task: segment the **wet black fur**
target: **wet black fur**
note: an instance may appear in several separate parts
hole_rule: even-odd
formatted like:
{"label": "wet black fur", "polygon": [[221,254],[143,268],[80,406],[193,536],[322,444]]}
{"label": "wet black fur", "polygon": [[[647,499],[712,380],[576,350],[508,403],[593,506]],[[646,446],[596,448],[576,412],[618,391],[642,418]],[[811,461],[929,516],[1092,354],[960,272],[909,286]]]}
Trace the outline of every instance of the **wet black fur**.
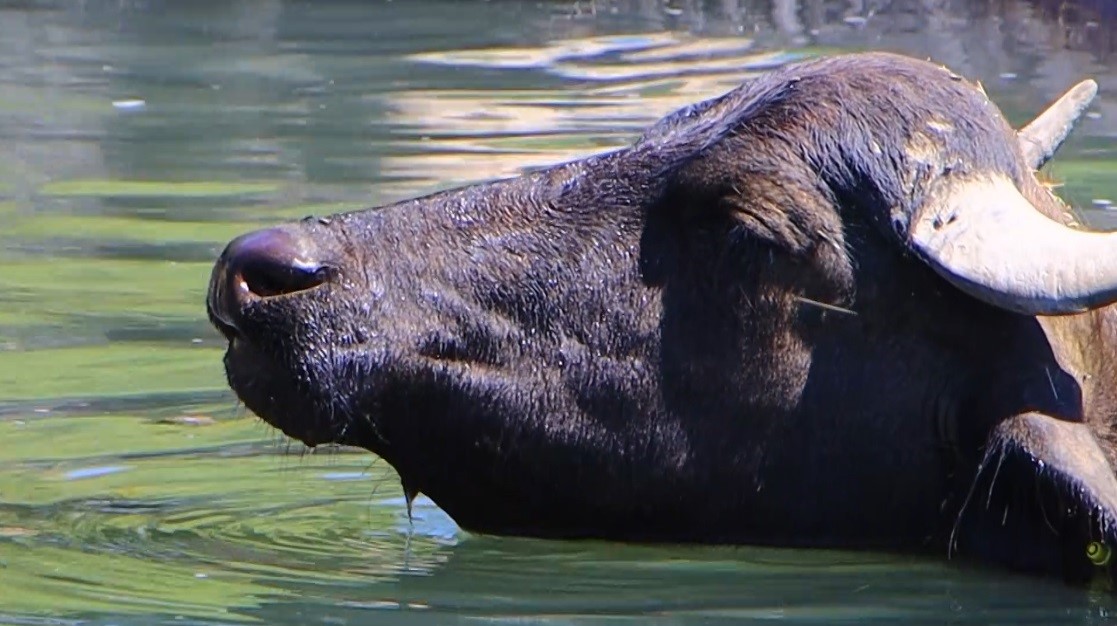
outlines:
{"label": "wet black fur", "polygon": [[[1011,513],[1031,545],[999,539],[1001,530],[973,504],[962,510],[998,422],[1029,410],[1076,421],[1083,418],[1082,395],[1074,378],[1060,369],[1038,321],[983,305],[952,288],[907,252],[907,225],[925,197],[944,177],[1004,173],[1023,186],[1035,185],[1004,119],[976,86],[933,64],[875,53],[794,64],[669,116],[627,148],[516,178],[285,227],[314,243],[320,262],[337,268],[339,278],[312,290],[266,299],[231,312],[240,331],[226,358],[230,383],[251,410],[289,434],[311,444],[334,441],[365,447],[390,462],[409,489],[426,493],[468,531],[539,536],[878,548],[945,553],[953,534],[955,554],[1078,579],[1090,573],[1083,547],[1099,528],[1077,512],[1074,536],[1050,532],[1037,504],[1022,504]],[[912,157],[912,136],[950,127],[937,135],[931,160]],[[1044,475],[1016,461],[1000,479],[1028,486]],[[1088,493],[1062,489],[1088,510]]]}

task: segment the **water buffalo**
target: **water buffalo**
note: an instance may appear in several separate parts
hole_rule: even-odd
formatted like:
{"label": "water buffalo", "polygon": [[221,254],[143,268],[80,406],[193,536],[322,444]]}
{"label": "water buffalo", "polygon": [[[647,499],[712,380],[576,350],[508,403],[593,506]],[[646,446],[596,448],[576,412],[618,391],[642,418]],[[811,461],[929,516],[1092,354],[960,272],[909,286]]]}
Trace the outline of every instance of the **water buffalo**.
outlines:
{"label": "water buffalo", "polygon": [[252,412],[308,446],[333,442],[366,448],[396,468],[408,499],[425,492],[467,531],[544,537],[877,549],[939,554],[1077,582],[1109,580],[1117,567],[1107,557],[1116,540],[1117,371],[1111,363],[1117,342],[1117,235],[1085,232],[1035,173],[1063,140],[1097,90],[1083,82],[1027,127],[1015,132],[980,87],[936,64],[876,52],[820,59],[786,66],[663,119],[628,147],[507,180],[449,191],[379,208],[291,223],[243,235],[228,245],[213,270],[207,303],[210,319],[230,341],[225,361],[229,384]]}

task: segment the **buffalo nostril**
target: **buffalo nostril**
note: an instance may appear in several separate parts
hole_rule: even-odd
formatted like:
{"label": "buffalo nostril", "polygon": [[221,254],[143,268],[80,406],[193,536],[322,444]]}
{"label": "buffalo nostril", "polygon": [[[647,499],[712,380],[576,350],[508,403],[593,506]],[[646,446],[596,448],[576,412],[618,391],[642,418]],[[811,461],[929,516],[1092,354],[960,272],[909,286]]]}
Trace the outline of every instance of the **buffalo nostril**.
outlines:
{"label": "buffalo nostril", "polygon": [[327,282],[328,274],[325,268],[308,268],[292,266],[283,266],[266,263],[254,263],[243,268],[241,276],[248,290],[256,295],[264,297],[288,294],[306,290]]}
{"label": "buffalo nostril", "polygon": [[289,294],[307,290],[327,282],[333,273],[332,268],[316,259],[312,242],[282,229],[274,228],[250,233],[239,238],[230,244],[225,254],[228,275],[233,279],[235,287],[259,297],[267,297]]}

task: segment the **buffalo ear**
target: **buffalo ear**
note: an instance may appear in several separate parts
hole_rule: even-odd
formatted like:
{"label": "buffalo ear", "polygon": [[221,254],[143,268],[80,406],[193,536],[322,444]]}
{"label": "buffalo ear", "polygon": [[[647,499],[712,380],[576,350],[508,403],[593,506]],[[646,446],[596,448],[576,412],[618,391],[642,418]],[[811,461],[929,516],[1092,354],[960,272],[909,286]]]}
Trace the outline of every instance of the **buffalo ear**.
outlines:
{"label": "buffalo ear", "polygon": [[1086,583],[1099,574],[1112,581],[1117,570],[1117,558],[1108,559],[1109,550],[1117,550],[1117,480],[1098,442],[1086,424],[1056,418],[1042,413],[1026,413],[1004,420],[993,429],[976,476],[956,521],[951,547],[961,555],[1004,564],[1021,571],[1061,576],[1069,582]]}

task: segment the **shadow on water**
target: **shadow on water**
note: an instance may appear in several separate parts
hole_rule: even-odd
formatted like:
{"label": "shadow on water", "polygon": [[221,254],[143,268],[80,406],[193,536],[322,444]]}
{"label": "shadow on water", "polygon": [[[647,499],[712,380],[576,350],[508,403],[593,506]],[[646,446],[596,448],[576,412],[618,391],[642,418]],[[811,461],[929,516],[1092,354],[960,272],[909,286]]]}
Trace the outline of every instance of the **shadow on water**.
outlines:
{"label": "shadow on water", "polygon": [[799,58],[843,50],[885,49],[933,58],[979,80],[1013,120],[1021,123],[1077,79],[1093,75],[1102,86],[1101,98],[1050,171],[1091,222],[1111,227],[1117,126],[1117,4],[1103,0],[637,0],[557,2],[369,2],[268,0],[238,3],[154,0],[0,3],[0,326],[0,528],[0,622],[17,624],[442,623],[485,621],[534,623],[783,621],[793,623],[1106,623],[1117,604],[1107,594],[899,556],[731,548],[648,547],[467,537],[429,501],[421,500],[409,526],[395,476],[383,463],[349,449],[302,452],[239,410],[221,372],[222,339],[206,323],[202,303],[211,261],[227,239],[259,224],[368,206],[464,183],[495,178],[623,144],[670,109],[723,92],[751,75]]}

